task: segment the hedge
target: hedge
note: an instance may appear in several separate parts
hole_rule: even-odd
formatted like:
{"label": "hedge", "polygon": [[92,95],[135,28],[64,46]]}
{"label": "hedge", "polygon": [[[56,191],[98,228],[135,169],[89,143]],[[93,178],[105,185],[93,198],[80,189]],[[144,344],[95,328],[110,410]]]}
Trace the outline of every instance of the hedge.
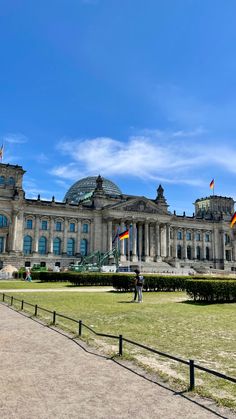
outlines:
{"label": "hedge", "polygon": [[236,280],[205,280],[207,279],[201,280],[196,280],[190,279],[186,281],[186,291],[188,295],[196,301],[209,302],[213,303],[214,302],[236,302]]}
{"label": "hedge", "polygon": [[[184,277],[172,276],[153,274],[144,275],[144,291],[176,291],[185,290],[185,281],[190,277]],[[134,286],[133,275],[131,276],[126,275],[121,276],[117,274],[114,275],[113,286],[114,288],[120,291],[131,291]]]}

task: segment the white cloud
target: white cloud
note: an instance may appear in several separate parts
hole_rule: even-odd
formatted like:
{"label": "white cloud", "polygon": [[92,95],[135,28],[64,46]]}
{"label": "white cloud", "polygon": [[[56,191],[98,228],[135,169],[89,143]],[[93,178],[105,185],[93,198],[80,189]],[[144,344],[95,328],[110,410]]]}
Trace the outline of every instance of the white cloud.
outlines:
{"label": "white cloud", "polygon": [[[174,132],[167,132],[156,130],[142,130],[143,134],[129,137],[126,142],[121,141],[107,137],[100,137],[88,139],[63,139],[58,145],[58,150],[69,157],[71,163],[52,168],[50,173],[63,179],[72,179],[76,180],[85,176],[100,174],[104,176],[131,176],[148,180],[157,180],[168,183],[185,184],[197,186],[203,184],[199,168],[209,165],[209,162],[224,165],[223,157],[220,162],[221,150],[215,150],[213,155],[211,146],[204,145],[204,147],[199,147],[199,143],[195,140],[190,143],[187,139],[187,132],[178,131],[178,135]],[[190,136],[194,137],[198,131],[200,137],[201,130],[197,129],[190,132]]]}
{"label": "white cloud", "polygon": [[9,134],[5,134],[2,138],[3,143],[8,142],[6,143],[18,144],[22,144],[27,142],[28,141],[27,137],[23,134],[19,133],[7,133]]}

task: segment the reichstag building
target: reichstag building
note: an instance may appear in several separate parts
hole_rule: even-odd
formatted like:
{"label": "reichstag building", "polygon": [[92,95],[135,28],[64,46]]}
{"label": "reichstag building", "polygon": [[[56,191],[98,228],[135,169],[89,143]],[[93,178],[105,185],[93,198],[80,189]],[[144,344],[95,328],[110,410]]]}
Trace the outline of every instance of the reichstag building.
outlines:
{"label": "reichstag building", "polygon": [[[1,163],[0,168],[0,268],[10,264],[17,268],[37,264],[52,269],[56,266],[66,268],[72,263],[93,252],[99,251],[105,253],[112,250],[114,246],[119,247],[121,265],[134,267],[140,264],[143,271],[155,272],[160,271],[169,272],[177,269],[214,270],[234,271],[236,267],[236,243],[235,230],[230,228],[230,220],[234,211],[234,201],[231,197],[213,196],[196,199],[194,216],[179,215],[169,210],[162,186],[158,187],[156,195],[151,199],[141,196],[126,195],[111,181],[100,176],[84,178],[73,184],[65,195],[63,202],[57,202],[54,197],[49,201],[42,200],[39,195],[37,199],[26,199],[22,185],[23,177],[25,172],[21,166]],[[131,232],[128,239],[118,241],[117,234],[127,229]],[[113,264],[112,256],[108,263]]]}

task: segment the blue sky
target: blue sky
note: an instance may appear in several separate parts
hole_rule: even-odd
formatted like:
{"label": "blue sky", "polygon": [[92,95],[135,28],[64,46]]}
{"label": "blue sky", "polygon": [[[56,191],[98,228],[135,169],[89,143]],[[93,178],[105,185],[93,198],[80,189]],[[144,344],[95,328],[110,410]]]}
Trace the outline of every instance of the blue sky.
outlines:
{"label": "blue sky", "polygon": [[194,211],[193,202],[198,198],[210,195],[209,182],[215,178],[215,194],[236,198],[235,184],[236,170],[236,46],[236,2],[231,0],[41,0],[0,0],[0,140],[5,146],[4,163],[19,164],[26,170],[24,186],[27,198],[36,197],[39,192],[42,198],[49,199],[54,195],[57,201],[62,200],[69,187],[82,177],[101,175],[114,181],[124,193],[156,198],[156,188],[161,183],[171,211],[190,214]]}

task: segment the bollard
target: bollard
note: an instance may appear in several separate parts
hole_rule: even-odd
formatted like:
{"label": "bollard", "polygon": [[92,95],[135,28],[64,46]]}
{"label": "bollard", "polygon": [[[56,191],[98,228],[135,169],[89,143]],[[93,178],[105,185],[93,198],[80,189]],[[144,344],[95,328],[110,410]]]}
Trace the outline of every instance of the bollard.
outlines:
{"label": "bollard", "polygon": [[3,303],[5,299],[5,294],[3,292]]}
{"label": "bollard", "polygon": [[37,316],[37,311],[38,307],[36,303],[35,307],[35,311],[34,315]]}
{"label": "bollard", "polygon": [[122,335],[119,335],[119,356],[122,356],[123,352],[123,339]]}
{"label": "bollard", "polygon": [[194,369],[194,360],[189,360],[189,365],[190,379],[190,383],[189,390],[192,391],[194,389],[195,385]]}
{"label": "bollard", "polygon": [[83,335],[82,334],[82,320],[79,320],[79,336]]}
{"label": "bollard", "polygon": [[21,310],[23,310],[24,304],[24,300],[22,300],[21,303]]}
{"label": "bollard", "polygon": [[55,324],[56,322],[56,311],[53,311],[53,319],[52,323]]}
{"label": "bollard", "polygon": [[13,298],[15,297],[11,296],[11,303],[9,304],[13,305]]}

